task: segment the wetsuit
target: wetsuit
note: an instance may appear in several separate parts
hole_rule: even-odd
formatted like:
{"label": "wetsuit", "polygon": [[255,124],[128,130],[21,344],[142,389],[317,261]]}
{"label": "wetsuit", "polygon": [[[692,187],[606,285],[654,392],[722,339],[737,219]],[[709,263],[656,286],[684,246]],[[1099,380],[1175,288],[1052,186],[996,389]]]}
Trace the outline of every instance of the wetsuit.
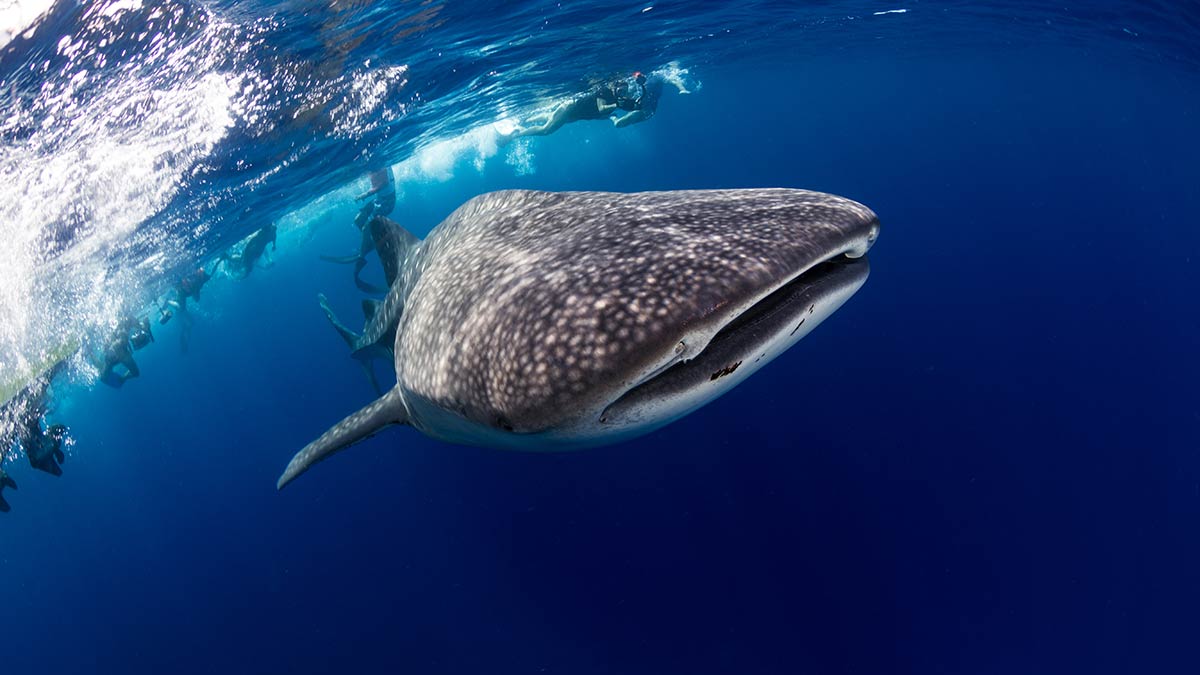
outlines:
{"label": "wetsuit", "polygon": [[612,84],[605,84],[583,94],[578,95],[565,104],[562,114],[570,121],[600,119],[607,119],[611,111],[601,111],[597,103],[598,99],[606,105],[617,103],[617,97]]}
{"label": "wetsuit", "polygon": [[[384,169],[370,173],[373,199],[362,208],[355,219],[355,226],[362,231],[366,225],[375,216],[385,216],[391,213],[395,206],[396,196],[395,183],[390,169]],[[360,255],[365,255],[370,249],[360,251]],[[368,238],[364,237],[363,244],[367,246]]]}
{"label": "wetsuit", "polygon": [[32,467],[55,476],[61,476],[62,472],[60,464],[65,461],[65,456],[61,448],[62,442],[66,436],[67,428],[63,425],[53,425],[42,431],[36,417],[34,417],[26,435],[22,439],[22,446]]}
{"label": "wetsuit", "polygon": [[10,506],[2,496],[3,491],[6,487],[10,489],[18,489],[14,480],[10,477],[0,468],[0,512],[6,512],[10,511]]}
{"label": "wetsuit", "polygon": [[[145,347],[153,340],[148,319],[136,320],[130,317],[123,321],[114,334],[104,354],[104,365],[100,380],[113,388],[120,388],[128,379],[140,376],[140,371],[133,357],[133,351]],[[123,365],[127,372],[123,376],[115,370],[118,365]]]}
{"label": "wetsuit", "polygon": [[229,268],[233,270],[238,278],[245,278],[253,269],[255,264],[264,254],[268,245],[275,246],[277,229],[276,225],[270,224],[256,231],[245,244],[240,253],[224,256],[223,259]]}
{"label": "wetsuit", "polygon": [[632,78],[621,82],[617,85],[617,96],[616,101],[619,108],[625,111],[642,111],[641,121],[648,119],[655,113],[658,101],[661,96],[663,85],[661,78],[651,76],[644,84],[640,84]]}

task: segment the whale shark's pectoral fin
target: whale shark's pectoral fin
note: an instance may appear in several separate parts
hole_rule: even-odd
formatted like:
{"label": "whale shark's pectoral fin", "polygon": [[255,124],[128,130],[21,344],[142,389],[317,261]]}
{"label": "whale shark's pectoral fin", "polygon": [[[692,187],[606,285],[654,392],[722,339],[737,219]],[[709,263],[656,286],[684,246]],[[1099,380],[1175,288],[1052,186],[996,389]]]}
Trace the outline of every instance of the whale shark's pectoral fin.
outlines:
{"label": "whale shark's pectoral fin", "polygon": [[281,489],[316,463],[349,446],[373,435],[387,426],[408,423],[408,416],[398,388],[394,388],[385,395],[357,412],[350,415],[307,446],[294,456],[277,482],[277,489]]}
{"label": "whale shark's pectoral fin", "polygon": [[1,495],[0,498],[0,513],[8,513],[11,509],[10,505],[7,502]]}

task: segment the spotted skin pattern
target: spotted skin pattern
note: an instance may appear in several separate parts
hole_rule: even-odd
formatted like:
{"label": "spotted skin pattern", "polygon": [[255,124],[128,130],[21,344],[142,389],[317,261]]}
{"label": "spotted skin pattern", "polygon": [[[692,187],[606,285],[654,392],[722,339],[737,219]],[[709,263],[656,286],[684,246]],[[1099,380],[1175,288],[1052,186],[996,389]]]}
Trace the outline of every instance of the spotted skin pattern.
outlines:
{"label": "spotted skin pattern", "polygon": [[695,358],[719,329],[762,298],[822,262],[842,255],[864,255],[878,232],[877,218],[865,205],[833,195],[794,189],[750,189],[633,193],[504,191],[485,194],[466,202],[421,241],[405,238],[390,293],[359,338],[348,340],[356,350],[377,344],[395,328],[396,387],[372,404],[343,420],[297,454],[276,484],[281,488],[315,463],[391,424],[409,424],[438,439],[507,447],[533,447],[521,440],[538,437],[556,447],[597,443],[595,433],[603,408],[672,362]]}
{"label": "spotted skin pattern", "polygon": [[832,254],[875,224],[875,214],[856,202],[823,193],[783,189],[634,193],[562,193],[507,191],[478,196],[449,216],[424,242],[397,336],[397,376],[402,388],[480,424],[526,433],[548,429],[582,409],[592,409],[633,383],[628,380],[674,346],[681,330],[723,319],[723,308],[750,300]]}

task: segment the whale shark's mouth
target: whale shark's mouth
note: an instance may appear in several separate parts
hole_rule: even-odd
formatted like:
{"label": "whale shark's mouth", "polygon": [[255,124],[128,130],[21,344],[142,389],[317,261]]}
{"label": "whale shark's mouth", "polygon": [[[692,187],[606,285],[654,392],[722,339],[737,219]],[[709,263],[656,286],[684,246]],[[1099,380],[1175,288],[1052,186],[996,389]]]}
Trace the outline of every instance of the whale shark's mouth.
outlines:
{"label": "whale shark's mouth", "polygon": [[[649,375],[607,407],[600,416],[601,424],[631,424],[648,423],[650,417],[657,418],[653,423],[666,423],[714,398],[784,351],[834,311],[864,283],[869,271],[868,259],[840,254],[814,266],[768,294],[729,320],[694,358],[674,362]],[[667,409],[673,406],[682,408],[674,411]]]}
{"label": "whale shark's mouth", "polygon": [[795,300],[803,296],[815,286],[821,285],[825,280],[838,275],[840,268],[865,263],[863,258],[853,259],[841,257],[817,265],[769,294],[735,317],[718,332],[697,358],[702,357],[711,350],[719,350],[725,342],[744,340],[760,323],[796,315],[803,322],[806,311],[802,303],[796,303]]}

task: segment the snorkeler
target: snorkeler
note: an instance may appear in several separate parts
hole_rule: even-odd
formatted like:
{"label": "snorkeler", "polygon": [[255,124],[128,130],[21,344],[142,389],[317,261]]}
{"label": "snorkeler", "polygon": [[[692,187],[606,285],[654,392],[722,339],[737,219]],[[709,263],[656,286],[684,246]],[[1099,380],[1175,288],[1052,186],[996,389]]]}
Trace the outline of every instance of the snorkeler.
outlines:
{"label": "snorkeler", "polygon": [[[143,348],[153,341],[149,319],[145,318],[139,320],[127,316],[117,327],[104,351],[101,378],[101,382],[118,389],[129,379],[140,376],[140,371],[133,357],[133,351]],[[122,366],[125,370],[124,374],[118,371],[117,366]]]}
{"label": "snorkeler", "polygon": [[12,509],[3,496],[3,489],[8,488],[13,490],[17,490],[17,485],[13,479],[0,467],[0,512],[8,512]]}
{"label": "snorkeler", "polygon": [[198,303],[200,290],[213,276],[200,266],[197,270],[185,276],[175,285],[175,298],[168,300],[161,308],[160,323],[165,324],[171,319],[175,311],[186,314],[186,306],[188,298],[192,298]]}
{"label": "snorkeler", "polygon": [[60,464],[65,461],[65,456],[61,448],[64,440],[67,436],[68,430],[66,426],[61,424],[51,425],[43,431],[40,426],[40,417],[33,416],[26,434],[21,437],[21,444],[32,467],[55,476],[62,476],[62,470]]}
{"label": "snorkeler", "polygon": [[246,242],[239,253],[227,253],[222,255],[220,262],[224,263],[227,269],[234,278],[244,278],[250,274],[258,260],[266,253],[267,245],[271,245],[273,251],[277,250],[276,238],[277,228],[275,224],[271,223],[257,230]]}
{"label": "snorkeler", "polygon": [[519,137],[548,135],[570,122],[593,119],[610,119],[617,128],[628,126],[649,119],[655,112],[664,81],[673,84],[681,94],[691,93],[678,75],[661,75],[656,72],[649,77],[640,72],[634,72],[631,76],[602,84],[559,105],[543,125],[517,129],[500,137],[500,143],[505,144]]}
{"label": "snorkeler", "polygon": [[361,231],[373,217],[389,215],[395,207],[396,195],[395,182],[389,166],[372,171],[369,175],[371,186],[369,190],[356,197],[356,202],[373,196],[373,199],[361,208],[354,221],[355,226]]}
{"label": "snorkeler", "polygon": [[396,193],[394,180],[390,168],[372,171],[370,175],[371,189],[355,198],[359,200],[374,196],[372,200],[361,208],[355,219],[354,224],[361,232],[360,246],[357,253],[347,256],[321,256],[321,260],[341,264],[355,263],[354,277],[355,283],[359,289],[369,293],[387,293],[387,288],[382,289],[361,280],[360,275],[367,262],[365,257],[378,246],[376,239],[372,234],[372,229],[366,226],[377,217],[389,215],[395,207]]}
{"label": "snorkeler", "polygon": [[180,333],[180,351],[186,354],[188,350],[193,319],[191,315],[187,310],[187,301],[190,297],[198,303],[201,289],[213,276],[202,267],[185,276],[178,282],[175,288],[175,298],[168,300],[161,309],[159,324],[166,324],[176,313],[180,316],[183,323]]}
{"label": "snorkeler", "polygon": [[668,82],[675,86],[680,94],[691,93],[679,77],[668,77],[653,73],[648,77],[640,72],[635,72],[628,78],[618,83],[615,87],[617,98],[617,106],[627,114],[617,114],[611,117],[615,127],[621,128],[647,120],[656,112],[658,101],[661,96],[664,82]]}
{"label": "snorkeler", "polygon": [[53,425],[43,431],[41,424],[48,411],[48,405],[51,398],[50,388],[53,381],[65,368],[65,361],[60,361],[29,384],[17,395],[0,405],[0,443],[0,457],[16,444],[23,450],[34,468],[56,475],[61,475],[62,471],[59,465],[66,458],[61,448],[67,433],[67,426]]}
{"label": "snorkeler", "polygon": [[500,143],[505,144],[517,138],[529,136],[542,136],[551,134],[570,122],[605,119],[619,107],[615,87],[620,82],[610,82],[599,85],[588,91],[577,95],[558,105],[542,125],[527,127],[518,127],[511,132],[500,137]]}
{"label": "snorkeler", "polygon": [[[370,242],[369,246],[364,243],[358,256],[339,258],[322,255],[322,259],[330,262],[343,263],[355,262],[354,279],[356,287],[366,293],[387,294],[397,274],[397,270],[400,263],[397,257],[395,241],[400,235],[396,233],[403,228],[385,217],[373,218],[363,233],[363,242]],[[375,250],[383,267],[387,286],[379,287],[362,280],[360,274],[366,263],[366,256],[371,250]]]}
{"label": "snorkeler", "polygon": [[178,284],[176,288],[179,308],[186,311],[186,302],[189,297],[199,302],[201,289],[213,276],[202,267],[199,267],[196,271],[183,277]]}

